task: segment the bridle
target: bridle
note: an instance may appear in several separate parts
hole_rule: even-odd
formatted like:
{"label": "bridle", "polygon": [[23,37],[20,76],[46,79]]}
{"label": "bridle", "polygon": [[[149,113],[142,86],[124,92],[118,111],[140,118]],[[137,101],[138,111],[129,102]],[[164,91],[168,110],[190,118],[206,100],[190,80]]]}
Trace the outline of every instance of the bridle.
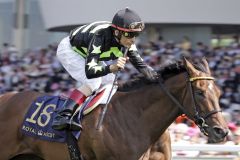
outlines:
{"label": "bridle", "polygon": [[217,112],[222,112],[222,110],[216,110],[216,109],[209,112],[210,113],[206,113],[206,114],[201,116],[199,113],[199,108],[196,102],[196,99],[194,95],[195,95],[193,91],[192,82],[199,80],[215,80],[214,77],[202,76],[198,76],[200,77],[193,77],[189,78],[188,84],[191,96],[192,96],[193,103],[195,111],[195,114],[193,118],[195,123],[200,129],[203,134],[207,136],[208,136],[208,133],[206,132],[206,128],[209,128],[208,124],[206,123],[206,119],[210,117],[214,114],[219,113]]}
{"label": "bridle", "polygon": [[200,115],[199,112],[199,108],[196,102],[195,95],[193,91],[192,82],[199,80],[214,80],[214,77],[206,76],[190,77],[190,79],[187,75],[187,84],[190,91],[191,97],[193,101],[193,106],[195,111],[194,116],[190,116],[192,115],[188,113],[183,105],[167,90],[162,82],[162,79],[159,83],[159,84],[162,89],[171,99],[182,111],[185,114],[194,121],[197,126],[198,126],[200,130],[204,135],[208,136],[208,134],[206,131],[207,128],[209,128],[208,124],[206,123],[206,119],[219,112],[221,112],[221,110],[213,110],[208,113],[207,113],[204,115]]}

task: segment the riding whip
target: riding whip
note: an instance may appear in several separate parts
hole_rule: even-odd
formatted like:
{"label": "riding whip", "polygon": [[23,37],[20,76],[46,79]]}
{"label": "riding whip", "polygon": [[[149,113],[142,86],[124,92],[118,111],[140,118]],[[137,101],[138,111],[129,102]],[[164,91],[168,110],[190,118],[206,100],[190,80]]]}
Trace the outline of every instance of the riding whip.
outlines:
{"label": "riding whip", "polygon": [[[108,96],[107,101],[107,102],[104,107],[101,113],[100,118],[98,121],[97,128],[98,131],[101,126],[107,110],[109,101],[113,91],[113,88],[116,84],[118,76],[119,71],[115,73],[115,77],[113,82],[112,87]],[[126,48],[126,49],[123,56],[126,57],[128,50],[128,48]],[[124,48],[120,49],[123,50],[123,49]]]}

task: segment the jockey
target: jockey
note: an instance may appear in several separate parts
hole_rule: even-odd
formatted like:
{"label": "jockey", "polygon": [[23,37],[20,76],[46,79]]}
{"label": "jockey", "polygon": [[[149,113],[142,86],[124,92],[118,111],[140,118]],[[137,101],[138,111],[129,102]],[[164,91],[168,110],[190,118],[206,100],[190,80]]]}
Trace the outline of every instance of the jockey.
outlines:
{"label": "jockey", "polygon": [[[136,37],[141,33],[144,28],[144,24],[136,12],[128,8],[125,8],[117,12],[113,18],[112,22],[100,21],[78,27],[71,31],[69,36],[65,37],[60,43],[57,50],[57,56],[59,60],[68,73],[80,84],[79,88],[73,90],[61,109],[53,121],[52,128],[56,130],[61,130],[70,129],[70,123],[71,125],[71,130],[81,130],[81,124],[74,122],[70,122],[71,117],[79,105],[80,105],[84,102],[86,98],[99,88],[101,84],[112,84],[115,78],[115,74],[119,69],[123,69],[128,58],[136,69],[143,74],[150,80],[156,80],[157,76],[155,71],[151,67],[144,63],[142,59],[139,55],[135,43]],[[117,59],[115,63],[109,65],[104,62],[107,61],[114,60]],[[129,49],[127,53],[127,58],[123,56],[126,49]]]}

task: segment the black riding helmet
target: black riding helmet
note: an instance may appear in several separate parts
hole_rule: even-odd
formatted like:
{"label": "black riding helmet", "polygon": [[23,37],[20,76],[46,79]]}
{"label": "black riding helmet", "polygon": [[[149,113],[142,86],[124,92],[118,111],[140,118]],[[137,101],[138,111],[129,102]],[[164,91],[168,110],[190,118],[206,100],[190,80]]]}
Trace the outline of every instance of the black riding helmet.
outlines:
{"label": "black riding helmet", "polygon": [[122,32],[120,33],[124,33],[125,32],[126,34],[129,33],[131,34],[132,32],[133,37],[136,33],[136,35],[144,29],[144,24],[141,19],[136,12],[128,8],[124,8],[126,9],[119,10],[115,15],[113,18],[112,22],[112,26],[113,28],[118,30]]}

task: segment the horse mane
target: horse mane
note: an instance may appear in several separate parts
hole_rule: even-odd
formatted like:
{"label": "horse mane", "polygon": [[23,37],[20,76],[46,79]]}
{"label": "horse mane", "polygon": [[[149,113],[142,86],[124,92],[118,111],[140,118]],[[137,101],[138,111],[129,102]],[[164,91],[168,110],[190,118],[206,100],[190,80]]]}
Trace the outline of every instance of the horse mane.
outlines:
{"label": "horse mane", "polygon": [[[139,88],[143,87],[147,85],[153,85],[158,83],[156,82],[152,82],[147,79],[146,78],[146,77],[142,75],[137,75],[139,76],[134,77],[134,79],[132,79],[126,82],[120,83],[119,84],[118,91],[122,91],[124,92],[138,89]],[[182,61],[177,61],[170,64],[164,66],[160,66],[160,69],[156,72],[161,76],[164,81],[171,77],[172,77],[186,71],[185,67]]]}
{"label": "horse mane", "polygon": [[167,80],[167,79],[179,74],[186,71],[186,69],[183,63],[183,61],[177,61],[175,62],[174,62],[170,64],[163,66],[160,67],[159,71],[157,71],[159,75],[162,75],[160,76],[164,79],[162,80]]}
{"label": "horse mane", "polygon": [[[164,65],[165,66],[160,66],[160,69],[156,71],[158,72],[157,73],[162,76],[161,77],[163,80],[164,81],[183,72],[185,72],[187,71],[185,66],[183,60],[178,60],[180,61],[175,61],[170,64]],[[147,85],[152,85],[157,84],[156,82],[152,82],[146,79],[145,76],[141,75],[137,75],[139,76],[133,77],[135,78],[123,83],[120,83],[119,86],[118,91],[129,91],[137,89],[143,87]],[[197,70],[207,73],[207,69],[208,70],[203,64],[201,60],[194,61],[190,59],[191,62]]]}

